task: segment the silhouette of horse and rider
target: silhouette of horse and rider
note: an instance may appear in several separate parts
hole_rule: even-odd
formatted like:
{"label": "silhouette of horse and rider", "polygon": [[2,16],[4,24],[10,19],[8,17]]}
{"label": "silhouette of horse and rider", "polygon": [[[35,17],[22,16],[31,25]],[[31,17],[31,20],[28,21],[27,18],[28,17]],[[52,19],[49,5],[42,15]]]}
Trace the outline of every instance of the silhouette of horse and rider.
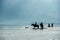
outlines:
{"label": "silhouette of horse and rider", "polygon": [[[44,29],[44,26],[42,21],[38,26],[37,22],[34,23],[36,24],[31,24],[31,26],[35,27],[32,29],[36,29],[36,26],[38,30],[40,26],[40,29]],[[50,26],[50,23],[48,23],[48,27],[53,27],[53,23],[52,22]]]}
{"label": "silhouette of horse and rider", "polygon": [[35,24],[32,24],[30,25],[34,27],[35,30],[36,26],[39,30],[39,26],[36,21]]}
{"label": "silhouette of horse and rider", "polygon": [[43,23],[42,21],[40,24],[41,29],[43,29],[44,28]]}
{"label": "silhouette of horse and rider", "polygon": [[33,28],[34,30],[37,26],[37,29],[39,29],[39,25],[40,25],[41,29],[45,28],[43,26],[43,22],[41,22],[38,26],[37,22],[34,23],[36,24],[31,24],[31,26],[35,27]]}

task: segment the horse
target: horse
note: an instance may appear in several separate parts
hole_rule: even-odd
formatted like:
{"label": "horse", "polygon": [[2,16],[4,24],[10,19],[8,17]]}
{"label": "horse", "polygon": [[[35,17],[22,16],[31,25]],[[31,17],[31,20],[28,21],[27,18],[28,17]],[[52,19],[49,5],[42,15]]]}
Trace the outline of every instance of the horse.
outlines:
{"label": "horse", "polygon": [[36,26],[39,30],[39,25],[37,24],[32,24],[30,25],[34,27],[34,30]]}
{"label": "horse", "polygon": [[41,29],[45,28],[43,27],[43,23],[41,21],[40,25]]}

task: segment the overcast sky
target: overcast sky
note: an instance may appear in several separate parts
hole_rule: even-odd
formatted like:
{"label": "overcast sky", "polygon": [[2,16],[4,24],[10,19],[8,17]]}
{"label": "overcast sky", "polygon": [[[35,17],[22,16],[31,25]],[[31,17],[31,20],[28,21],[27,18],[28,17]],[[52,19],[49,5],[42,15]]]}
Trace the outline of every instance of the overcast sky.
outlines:
{"label": "overcast sky", "polygon": [[0,8],[0,24],[12,24],[16,25],[14,24],[18,25],[22,25],[29,24],[36,21],[38,22],[42,22],[41,21],[45,23],[50,23],[48,22],[52,23],[50,22],[56,23],[60,23],[59,19],[60,20],[59,14],[60,15],[59,9],[60,11],[59,7],[60,9],[59,4],[60,1],[58,0],[0,0],[1,7]]}

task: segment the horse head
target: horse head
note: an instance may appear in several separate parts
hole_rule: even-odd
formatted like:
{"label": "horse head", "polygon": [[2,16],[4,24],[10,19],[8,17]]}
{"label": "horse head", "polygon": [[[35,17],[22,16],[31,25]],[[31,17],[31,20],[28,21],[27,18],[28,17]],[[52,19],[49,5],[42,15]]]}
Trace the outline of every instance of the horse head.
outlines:
{"label": "horse head", "polygon": [[31,24],[31,26],[34,26],[36,24]]}

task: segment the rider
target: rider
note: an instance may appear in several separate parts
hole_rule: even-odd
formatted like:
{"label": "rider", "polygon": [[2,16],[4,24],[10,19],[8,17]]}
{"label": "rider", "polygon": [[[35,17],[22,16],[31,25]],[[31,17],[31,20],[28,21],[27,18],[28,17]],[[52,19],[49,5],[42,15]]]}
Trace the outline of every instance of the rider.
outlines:
{"label": "rider", "polygon": [[43,29],[43,22],[40,23],[41,29]]}
{"label": "rider", "polygon": [[35,22],[35,25],[37,25],[37,22]]}

